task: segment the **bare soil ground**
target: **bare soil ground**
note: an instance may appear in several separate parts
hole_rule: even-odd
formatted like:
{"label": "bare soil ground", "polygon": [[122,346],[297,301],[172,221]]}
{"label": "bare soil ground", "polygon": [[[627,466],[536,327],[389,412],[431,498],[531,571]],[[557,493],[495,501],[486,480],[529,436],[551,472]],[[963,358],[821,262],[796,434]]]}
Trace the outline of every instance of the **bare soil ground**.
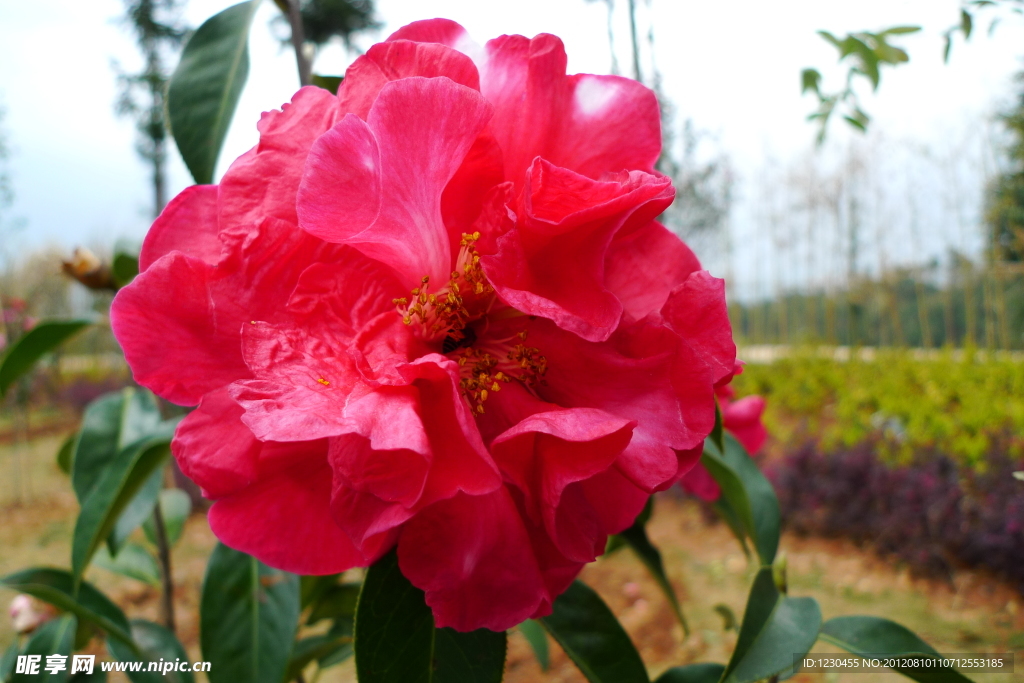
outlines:
{"label": "bare soil ground", "polygon": [[[723,630],[723,620],[713,607],[722,604],[741,617],[753,570],[724,525],[707,525],[695,503],[665,495],[658,500],[649,533],[662,550],[669,575],[679,593],[693,632],[685,639],[664,598],[639,562],[625,550],[587,566],[581,578],[599,591],[633,638],[653,677],[671,666],[700,661],[725,662],[735,640],[735,632]],[[1024,651],[1024,595],[978,572],[961,572],[947,581],[914,579],[907,571],[845,541],[796,537],[785,533],[781,546],[788,556],[791,595],[810,595],[820,601],[825,618],[846,614],[871,614],[895,619],[913,629],[943,653]],[[49,436],[21,446],[16,458],[13,446],[0,446],[0,576],[30,566],[68,567],[71,534],[78,508],[66,477],[53,462],[62,438]],[[174,553],[178,631],[192,658],[199,661],[197,608],[206,558],[215,541],[203,514],[193,514]],[[511,633],[506,680],[510,683],[584,683],[585,679],[552,641],[551,668],[542,673],[521,633]],[[157,618],[157,593],[152,587],[92,567],[86,577],[111,595],[130,617]],[[859,682],[908,680],[893,674],[799,674],[793,681]],[[342,683],[356,680],[350,663],[325,671],[319,681]],[[0,646],[6,646],[14,636],[9,621],[0,614]],[[976,680],[994,683],[1016,680],[1012,674],[981,674]],[[14,594],[0,590],[0,606],[8,605]]]}

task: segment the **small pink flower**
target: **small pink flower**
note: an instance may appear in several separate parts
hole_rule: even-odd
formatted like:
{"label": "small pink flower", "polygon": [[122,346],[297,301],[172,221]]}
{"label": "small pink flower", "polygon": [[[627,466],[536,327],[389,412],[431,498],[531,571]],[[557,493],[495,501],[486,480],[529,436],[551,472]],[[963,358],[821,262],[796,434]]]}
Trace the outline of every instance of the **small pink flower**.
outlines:
{"label": "small pink flower", "polygon": [[46,621],[54,616],[52,609],[47,605],[40,604],[29,595],[19,594],[11,601],[9,612],[13,629],[18,633],[28,633],[33,631]]}

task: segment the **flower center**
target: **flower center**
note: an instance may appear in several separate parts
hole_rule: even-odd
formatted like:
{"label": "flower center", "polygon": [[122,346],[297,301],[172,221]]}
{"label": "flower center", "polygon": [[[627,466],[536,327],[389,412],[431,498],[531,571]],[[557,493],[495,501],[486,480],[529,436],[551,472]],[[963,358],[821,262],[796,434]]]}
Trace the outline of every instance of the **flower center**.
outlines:
{"label": "flower center", "polygon": [[420,287],[412,289],[410,296],[393,300],[406,326],[417,324],[425,341],[441,341],[441,352],[457,360],[460,367],[460,390],[477,415],[484,412],[484,404],[490,393],[500,391],[501,385],[516,379],[531,389],[541,382],[547,367],[547,361],[537,348],[526,346],[527,331],[523,330],[502,338],[495,338],[489,318],[505,321],[523,315],[498,300],[483,271],[475,244],[480,238],[480,233],[463,233],[456,265],[446,285],[436,292],[431,292],[429,277],[423,277]]}

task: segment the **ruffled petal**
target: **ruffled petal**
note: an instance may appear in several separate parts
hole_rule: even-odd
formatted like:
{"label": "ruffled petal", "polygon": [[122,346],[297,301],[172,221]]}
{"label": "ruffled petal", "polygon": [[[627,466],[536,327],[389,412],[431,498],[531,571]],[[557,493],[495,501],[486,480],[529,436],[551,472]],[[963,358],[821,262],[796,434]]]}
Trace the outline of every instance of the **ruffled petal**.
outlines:
{"label": "ruffled petal", "polygon": [[397,544],[400,570],[417,587],[425,591],[426,602],[433,609],[436,627],[450,627],[464,632],[482,628],[503,631],[521,622],[535,613],[547,597],[543,579],[532,550],[531,541],[519,512],[506,489],[502,487],[489,495],[475,496],[461,494],[423,510],[404,526]]}
{"label": "ruffled petal", "polygon": [[311,151],[298,197],[300,224],[307,231],[329,242],[349,244],[368,256],[392,266],[408,289],[418,285],[425,275],[437,282],[446,282],[452,266],[448,234],[442,220],[440,207],[442,191],[459,167],[489,117],[491,109],[479,94],[446,78],[409,78],[384,85],[365,123],[352,114],[318,140]]}
{"label": "ruffled petal", "polygon": [[[287,467],[276,467],[251,486],[216,501],[208,513],[211,528],[217,537],[228,546],[249,554],[269,565],[290,572],[306,575],[333,574],[357,566],[366,566],[376,559],[357,550],[343,531],[334,523],[330,511],[331,478],[326,459],[327,444],[324,440],[303,444],[265,444],[263,457],[270,459],[286,457]],[[278,449],[285,449],[286,453],[274,453]]]}
{"label": "ruffled petal", "polygon": [[556,36],[541,34],[531,40],[521,36],[502,36],[486,43],[487,60],[481,68],[481,92],[496,106],[491,128],[505,153],[505,177],[520,186],[526,170],[537,156],[594,179],[625,170],[653,171],[661,150],[660,110],[654,93],[636,81],[620,77],[586,75],[566,76],[566,57],[562,43]]}
{"label": "ruffled petal", "polygon": [[661,309],[674,289],[683,283],[691,273],[701,269],[698,259],[680,239],[655,220],[637,229],[617,233],[608,250],[604,266],[604,285],[621,302],[626,322],[639,320]]}
{"label": "ruffled petal", "polygon": [[491,450],[506,479],[520,489],[527,514],[537,523],[541,523],[562,554],[572,561],[590,562],[603,552],[607,535],[594,508],[618,504],[614,499],[590,500],[583,488],[572,485],[590,478],[608,469],[630,441],[634,423],[595,409],[579,408],[539,413],[528,417],[496,438],[491,445]]}
{"label": "ruffled petal", "polygon": [[717,383],[723,379],[732,376],[736,367],[736,347],[733,337],[726,303],[724,280],[712,277],[707,271],[695,271],[671,294],[662,309],[662,315],[667,322],[708,365],[712,370],[713,383]]}
{"label": "ruffled petal", "polygon": [[258,457],[263,445],[241,421],[243,410],[223,389],[205,395],[197,408],[186,416],[178,426],[171,444],[171,450],[184,474],[202,488],[205,497],[215,499],[232,494],[255,482],[257,475]]}
{"label": "ruffled petal", "polygon": [[338,94],[342,110],[366,120],[372,106],[384,85],[388,82],[411,77],[447,77],[455,82],[479,91],[479,74],[471,59],[455,49],[433,42],[415,42],[408,40],[390,40],[374,45],[348,68]]}
{"label": "ruffled petal", "polygon": [[710,369],[675,333],[654,320],[646,319],[637,323],[621,326],[606,343],[593,343],[559,329],[551,323],[538,320],[530,327],[528,339],[548,360],[545,383],[538,388],[540,398],[562,406],[597,408],[637,423],[632,440],[615,466],[635,484],[647,492],[658,490],[676,479],[679,469],[678,451],[690,450],[701,443],[714,426],[714,403]]}
{"label": "ruffled petal", "polygon": [[[205,394],[250,374],[242,359],[240,345],[240,326],[245,314],[230,282],[224,280],[219,270],[202,261],[173,251],[158,260],[118,292],[111,306],[111,326],[137,382],[168,400],[181,405],[197,405]],[[215,297],[213,290],[226,295]]]}
{"label": "ruffled petal", "polygon": [[145,271],[157,259],[173,250],[213,265],[219,261],[223,245],[218,238],[219,229],[218,214],[218,187],[214,185],[194,185],[187,188],[170,201],[148,231],[139,254],[139,271]]}
{"label": "ruffled petal", "polygon": [[647,223],[671,203],[673,192],[669,178],[637,172],[626,174],[612,181],[597,181],[537,159],[530,170],[524,209],[516,228],[499,239],[497,253],[482,260],[490,281],[504,301],[523,312],[549,318],[561,327],[591,341],[606,340],[619,323],[623,309],[616,296],[604,287],[607,249],[617,231]]}
{"label": "ruffled petal", "polygon": [[697,496],[703,500],[710,502],[717,500],[721,494],[721,490],[719,486],[705,467],[702,464],[698,463],[684,475],[680,481],[681,486],[687,491]]}

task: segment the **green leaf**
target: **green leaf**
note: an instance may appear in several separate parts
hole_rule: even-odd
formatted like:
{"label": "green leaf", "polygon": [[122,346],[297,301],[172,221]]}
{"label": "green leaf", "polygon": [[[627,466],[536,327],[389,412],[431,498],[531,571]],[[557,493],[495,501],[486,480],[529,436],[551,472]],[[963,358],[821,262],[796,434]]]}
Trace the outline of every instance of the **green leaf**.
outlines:
{"label": "green leaf", "polygon": [[340,85],[343,80],[344,76],[328,76],[316,74],[312,74],[311,79],[311,84],[330,91],[333,94],[337,94]]}
{"label": "green leaf", "polygon": [[718,683],[726,666],[715,663],[699,663],[669,669],[658,678],[654,683]]}
{"label": "green leaf", "polygon": [[547,635],[542,625],[537,620],[529,619],[520,624],[518,628],[527,640],[542,670],[546,672],[550,665],[549,645]]}
{"label": "green leaf", "polygon": [[432,680],[438,683],[502,683],[507,647],[507,635],[506,631],[496,632],[484,628],[465,633],[449,628],[435,629],[434,644],[434,672]]}
{"label": "green leaf", "polygon": [[843,117],[847,123],[861,132],[866,132],[866,126],[860,121],[852,117],[848,116]]}
{"label": "green leaf", "polygon": [[500,683],[504,668],[507,635],[482,629],[463,634],[448,628],[435,629],[431,611],[424,601],[424,594],[400,573],[396,551],[391,551],[370,567],[364,580],[357,607],[355,626],[355,651],[357,676],[360,683]]}
{"label": "green leaf", "polygon": [[128,543],[122,548],[116,557],[112,557],[107,549],[102,547],[98,549],[94,559],[94,564],[108,571],[140,581],[155,587],[160,587],[160,571],[156,560],[150,552],[143,547],[135,543]]}
{"label": "green leaf", "polygon": [[91,325],[93,321],[86,319],[75,319],[71,320],[46,320],[38,323],[9,347],[0,360],[0,398],[3,397],[16,380],[28,373],[41,357],[54,350],[65,341],[83,329]]}
{"label": "green leaf", "polygon": [[793,667],[794,656],[801,656],[810,650],[818,636],[821,625],[821,611],[814,598],[793,598],[782,595],[776,587],[770,567],[763,567],[756,576],[749,597],[734,651],[722,677],[723,683],[751,683],[785,672]]}
{"label": "green leaf", "polygon": [[732,630],[738,630],[739,622],[731,608],[727,605],[723,603],[719,603],[713,606],[713,610],[720,615],[723,621],[723,630],[727,631]]}
{"label": "green leaf", "polygon": [[152,515],[163,485],[164,477],[164,468],[160,466],[154,469],[138,488],[137,492],[133,495],[118,516],[107,538],[107,546],[112,554],[116,555],[132,533]]}
{"label": "green leaf", "polygon": [[120,241],[115,246],[111,270],[114,283],[120,288],[130,283],[139,272],[139,245]]}
{"label": "green leaf", "polygon": [[[76,579],[80,579],[92,556],[101,543],[111,534],[121,515],[152,476],[157,473],[169,456],[169,439],[165,436],[157,436],[136,443],[121,450],[103,471],[97,483],[85,500],[75,526],[72,542],[72,569]],[[151,495],[149,511],[160,487],[153,491],[151,486],[142,494]],[[144,516],[137,520],[136,524],[141,523]]]}
{"label": "green leaf", "polygon": [[965,39],[969,39],[973,28],[973,18],[971,14],[964,9],[961,9],[961,23],[960,27],[964,35]]}
{"label": "green leaf", "polygon": [[[821,639],[857,655],[891,655],[895,656],[912,655],[939,656],[937,651],[904,626],[890,620],[871,616],[844,616],[831,619],[821,627]],[[952,668],[936,667],[925,669],[913,669],[894,668],[894,670],[911,679],[923,683],[966,683],[971,680]]]}
{"label": "green leaf", "polygon": [[211,683],[280,683],[290,660],[292,643],[298,626],[299,604],[299,581],[297,576],[268,567],[254,558],[219,543],[210,556],[203,584],[200,611],[200,643],[204,659],[211,662],[211,671],[207,674]]}
{"label": "green leaf", "polygon": [[952,45],[952,36],[951,32],[944,33],[944,40],[943,59],[944,63],[948,63],[951,51]]}
{"label": "green leaf", "polygon": [[[821,76],[820,72],[812,68],[806,68],[801,73],[802,93],[806,93],[809,90],[820,94],[820,86]],[[719,423],[718,413],[716,413],[716,429]]]}
{"label": "green leaf", "polygon": [[720,452],[710,439],[706,439],[704,452],[701,461],[721,488],[723,498],[739,520],[744,531],[752,541],[762,565],[770,565],[773,561],[779,544],[780,514],[778,499],[771,484],[736,439],[730,435],[725,434],[725,452]]}
{"label": "green leaf", "polygon": [[15,638],[0,657],[0,682],[4,683],[8,683],[13,675],[16,665],[17,657],[21,652],[18,640]]}
{"label": "green leaf", "polygon": [[838,49],[841,49],[842,43],[835,35],[827,31],[820,30],[816,32],[821,36],[821,37],[834,46]]}
{"label": "green leaf", "polygon": [[[180,539],[186,521],[191,513],[191,499],[185,491],[175,488],[159,491],[159,503],[164,522],[168,543],[172,545]],[[144,531],[148,540],[157,546],[156,529],[152,516],[148,516],[143,526]]]}
{"label": "green leaf", "polygon": [[903,35],[915,33],[921,31],[921,26],[905,25],[888,28],[883,31],[879,34],[883,36],[890,35]]}
{"label": "green leaf", "polygon": [[300,609],[305,609],[320,599],[323,594],[333,586],[337,584],[342,574],[338,574],[315,576],[300,576]]}
{"label": "green leaf", "polygon": [[122,449],[145,437],[163,434],[169,439],[173,432],[173,422],[163,425],[154,395],[147,390],[127,388],[121,391],[104,394],[88,405],[84,414],[72,461],[72,484],[80,504],[84,504],[85,499],[102,476],[105,469],[117,456]]}
{"label": "green leaf", "polygon": [[[188,654],[174,634],[161,625],[145,620],[132,620],[130,624],[132,635],[142,653],[141,661],[149,662],[189,660]],[[194,679],[190,671],[169,671],[165,674],[157,672],[141,671],[126,673],[133,683],[193,683]],[[108,639],[107,644],[108,649],[117,660],[125,662],[132,661],[140,661],[141,658],[116,640]]]}
{"label": "green leaf", "polygon": [[712,505],[712,508],[722,521],[724,521],[739,543],[748,561],[751,559],[751,555],[747,540],[746,532],[737,512],[735,511],[724,496],[720,496]]}
{"label": "green leaf", "polygon": [[425,604],[423,592],[411,584],[399,571],[396,552],[392,551],[385,555],[368,569],[358,601],[355,625],[355,658],[357,677],[360,683],[429,683],[432,679],[434,632],[433,618],[430,608]]}
{"label": "green leaf", "polygon": [[555,600],[552,614],[540,620],[545,629],[551,634],[588,680],[592,683],[648,683],[649,679],[642,659],[619,622],[597,593],[580,581],[575,581],[566,591]]}
{"label": "green leaf", "polygon": [[56,461],[59,468],[64,472],[70,476],[75,448],[76,441],[78,436],[77,432],[68,436],[62,444],[56,456]]}
{"label": "green leaf", "polygon": [[[689,626],[683,613],[674,589],[666,574],[660,551],[655,547],[646,534],[645,523],[638,519],[634,524],[619,534],[627,543],[651,574],[668,600],[687,637],[690,633]],[[653,496],[648,500],[648,506],[653,500]]]}
{"label": "green leaf", "polygon": [[168,119],[173,136],[180,152],[196,183],[212,184],[216,164],[249,71],[248,36],[260,0],[250,0],[229,7],[205,21],[192,36],[184,48],[181,59],[169,82],[167,100]]}
{"label": "green leaf", "polygon": [[79,619],[96,626],[111,636],[134,648],[136,647],[130,635],[128,622],[121,610],[102,593],[87,582],[81,582],[75,591],[75,580],[72,574],[64,570],[47,568],[31,568],[0,578],[0,584],[14,591],[28,594],[68,612],[75,614]]}
{"label": "green leaf", "polygon": [[326,634],[304,638],[296,642],[283,680],[288,681],[296,680],[307,666],[315,660],[321,660],[331,655],[340,649],[347,648],[351,651],[352,636],[348,635],[342,636],[334,636]]}
{"label": "green leaf", "polygon": [[[77,622],[75,615],[65,615],[43,624],[30,638],[22,654],[42,656],[38,674],[15,674],[12,679],[12,683],[62,683],[69,680],[71,665],[70,655],[72,654]],[[64,670],[51,674],[45,669],[48,655],[64,655]]]}
{"label": "green leaf", "polygon": [[354,617],[359,594],[361,589],[361,584],[351,583],[330,586],[314,603],[306,624],[311,625],[323,619],[335,619],[341,617]]}

